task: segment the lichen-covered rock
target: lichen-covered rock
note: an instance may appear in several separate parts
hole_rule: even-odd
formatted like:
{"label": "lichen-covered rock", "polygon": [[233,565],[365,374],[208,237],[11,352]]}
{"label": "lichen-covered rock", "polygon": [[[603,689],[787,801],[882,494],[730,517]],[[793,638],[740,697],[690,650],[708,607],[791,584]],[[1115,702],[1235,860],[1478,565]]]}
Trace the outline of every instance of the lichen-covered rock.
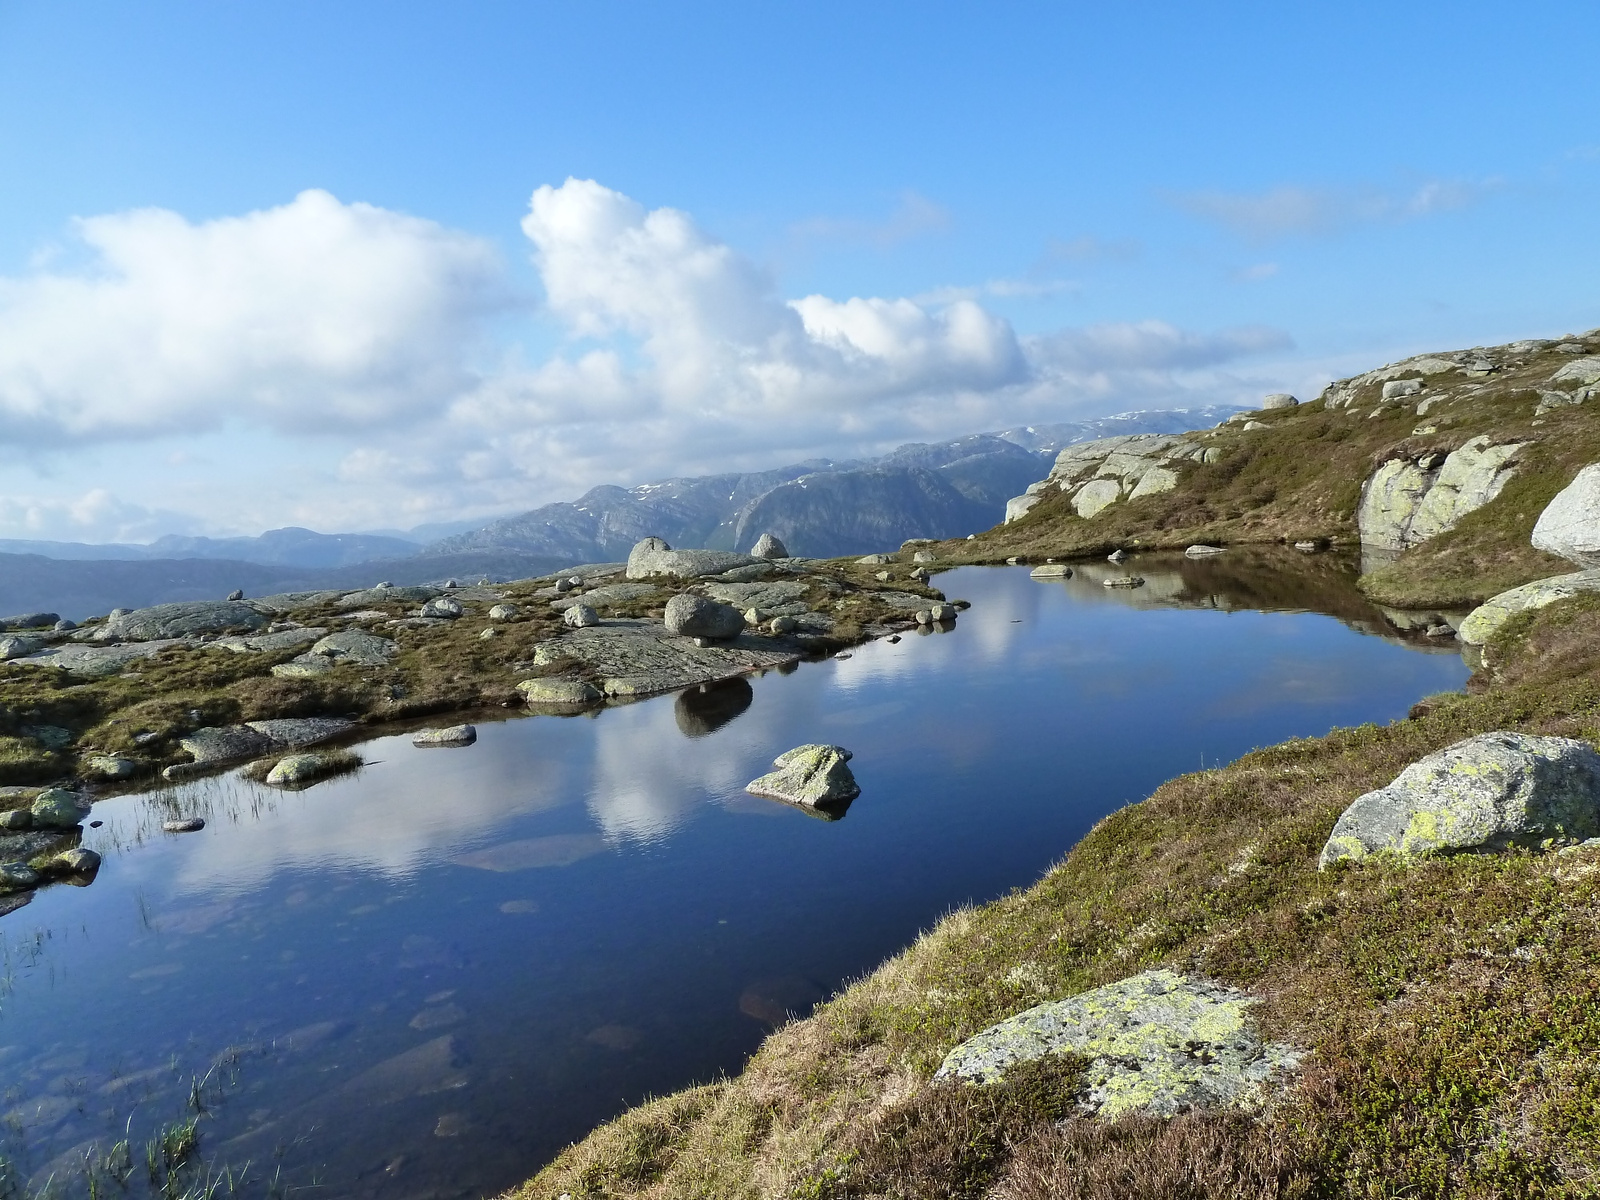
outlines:
{"label": "lichen-covered rock", "polygon": [[861,793],[848,764],[852,753],[842,747],[809,743],[786,752],[773,761],[776,771],[760,777],[748,784],[745,790],[752,794],[771,797],[806,806],[837,804],[852,800]]}
{"label": "lichen-covered rock", "polygon": [[736,567],[752,565],[764,561],[751,556],[722,551],[702,550],[672,550],[661,538],[647,538],[635,545],[628,558],[626,577],[630,580],[641,580],[656,577],[694,578],[703,575],[717,574]]}
{"label": "lichen-covered rock", "polygon": [[22,890],[36,886],[40,881],[40,875],[24,862],[15,861],[0,863],[0,891]]}
{"label": "lichen-covered rock", "polygon": [[664,621],[667,631],[681,636],[726,639],[737,637],[744,629],[744,618],[741,612],[731,605],[706,597],[689,594],[681,594],[671,598],[665,608]]}
{"label": "lichen-covered rock", "polygon": [[279,760],[267,775],[265,781],[268,785],[280,787],[293,787],[304,786],[333,775],[348,772],[361,765],[360,760],[347,753],[310,752],[289,755]]}
{"label": "lichen-covered rock", "polygon": [[1467,739],[1409,765],[1391,784],[1361,796],[1342,813],[1319,858],[1321,868],[1343,860],[1358,861],[1384,851],[1407,857],[1439,852],[1500,850],[1512,846],[1539,847],[1555,842],[1600,836],[1600,755],[1585,742],[1496,731]]}
{"label": "lichen-covered rock", "polygon": [[46,866],[48,873],[84,876],[93,876],[98,870],[101,864],[101,856],[95,852],[82,847],[76,847],[65,851],[51,859]]}
{"label": "lichen-covered rock", "polygon": [[789,558],[789,553],[784,543],[769,531],[761,535],[751,549],[752,556],[763,559]]}
{"label": "lichen-covered rock", "polygon": [[1526,584],[1496,595],[1472,611],[1460,624],[1458,634],[1462,641],[1471,645],[1481,645],[1491,640],[1510,617],[1525,610],[1541,608],[1558,601],[1582,594],[1600,591],[1600,569],[1567,574]]}
{"label": "lichen-covered rock", "polygon": [[1121,497],[1121,486],[1116,479],[1095,479],[1083,485],[1072,497],[1072,504],[1077,515],[1082,518],[1091,518]]}
{"label": "lichen-covered rock", "polygon": [[110,617],[94,634],[95,640],[150,641],[237,630],[258,630],[268,625],[268,616],[250,603],[227,601],[194,601],[162,604],[126,612]]}
{"label": "lichen-covered rock", "polygon": [[1357,516],[1361,540],[1365,545],[1397,550],[1421,543],[1454,527],[1464,516],[1496,498],[1516,471],[1511,461],[1525,443],[1490,444],[1488,436],[1478,436],[1441,459],[1435,453],[1417,460],[1393,459],[1383,463],[1365,483]]}
{"label": "lichen-covered rock", "polygon": [[32,827],[36,829],[70,829],[78,825],[89,808],[89,804],[76,794],[61,788],[48,788],[41,792],[32,802],[30,813]]}
{"label": "lichen-covered rock", "polygon": [[196,730],[180,738],[179,745],[190,754],[195,763],[223,763],[257,757],[269,752],[273,746],[271,737],[246,725],[232,725],[221,727],[207,727]]}
{"label": "lichen-covered rock", "polygon": [[1267,1082],[1296,1068],[1303,1053],[1290,1046],[1264,1041],[1248,1015],[1255,999],[1236,989],[1156,969],[1062,1000],[1036,1006],[986,1029],[948,1053],[936,1076],[983,1084],[998,1082],[1013,1065],[1067,1052],[1089,1059],[1079,1100],[1084,1109],[1110,1120],[1135,1111],[1165,1118],[1198,1108],[1254,1105]]}
{"label": "lichen-covered rock", "polygon": [[1176,489],[1178,476],[1175,471],[1165,467],[1153,466],[1145,470],[1129,493],[1129,499],[1134,500],[1149,495],[1161,494]]}
{"label": "lichen-covered rock", "polygon": [[427,618],[457,619],[464,615],[464,606],[454,598],[445,596],[433,599],[424,604],[419,611],[420,616]]}
{"label": "lichen-covered rock", "polygon": [[1592,464],[1581,469],[1570,484],[1554,497],[1539,516],[1532,532],[1531,543],[1536,548],[1570,560],[1587,568],[1600,568],[1600,464]]}
{"label": "lichen-covered rock", "polygon": [[138,773],[139,763],[132,759],[114,755],[94,755],[83,761],[82,770],[85,775],[94,778],[113,780],[128,779]]}
{"label": "lichen-covered rock", "polygon": [[461,724],[454,726],[422,730],[412,736],[412,745],[420,747],[453,746],[463,746],[475,743],[477,736],[475,726],[471,724]]}
{"label": "lichen-covered rock", "polygon": [[522,681],[517,688],[529,706],[560,706],[581,707],[595,704],[603,698],[602,693],[591,684],[584,681],[553,678],[538,678]]}
{"label": "lichen-covered rock", "polygon": [[563,623],[570,628],[582,628],[600,625],[600,619],[595,609],[586,603],[577,603],[566,608],[563,617]]}
{"label": "lichen-covered rock", "polygon": [[399,649],[393,640],[357,630],[344,630],[321,639],[312,646],[310,654],[364,666],[383,666]]}

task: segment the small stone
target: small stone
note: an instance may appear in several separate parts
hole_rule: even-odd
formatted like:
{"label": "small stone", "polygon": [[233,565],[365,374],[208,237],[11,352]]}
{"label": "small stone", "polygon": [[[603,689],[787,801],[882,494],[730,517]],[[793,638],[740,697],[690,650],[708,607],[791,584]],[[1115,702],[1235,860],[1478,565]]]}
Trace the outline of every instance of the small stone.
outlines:
{"label": "small stone", "polygon": [[1015,566],[1020,564],[1022,560],[1017,556],[1007,557],[1005,561],[1006,565]]}
{"label": "small stone", "polygon": [[860,790],[847,764],[852,754],[839,746],[810,744],[788,751],[773,761],[777,770],[752,781],[745,789],[752,794],[768,796],[808,806],[823,806],[845,802],[858,797]]}
{"label": "small stone", "polygon": [[460,602],[450,597],[439,597],[427,602],[422,608],[419,615],[426,618],[434,618],[455,619],[464,615],[464,608]]}
{"label": "small stone", "polygon": [[77,623],[67,619],[63,619],[55,622],[52,628],[55,632],[70,632],[76,630],[78,627]]}
{"label": "small stone", "polygon": [[773,618],[769,624],[770,631],[776,635],[784,635],[795,632],[798,628],[796,617],[785,615]]}
{"label": "small stone", "polygon": [[774,559],[790,557],[787,549],[782,541],[770,533],[763,533],[752,548],[750,553],[754,557],[766,559]]}
{"label": "small stone", "polygon": [[1186,557],[1195,558],[1210,556],[1227,552],[1224,547],[1206,544],[1195,544],[1189,546],[1185,552]]}
{"label": "small stone", "polygon": [[1270,428],[1267,424],[1253,420],[1243,423],[1243,429],[1246,431],[1257,431]]}
{"label": "small stone", "polygon": [[498,636],[497,630],[491,627],[482,630],[479,635],[479,640],[491,640]]}
{"label": "small stone", "polygon": [[1420,377],[1411,379],[1393,380],[1383,383],[1381,391],[1381,398],[1386,401],[1396,400],[1411,396],[1420,394],[1423,389],[1423,382]]}
{"label": "small stone", "polygon": [[516,617],[519,611],[516,605],[507,603],[493,605],[489,610],[488,615],[491,620],[500,621],[510,620]]}
{"label": "small stone", "polygon": [[447,579],[443,585],[445,589],[457,589],[461,587],[461,585],[457,579],[451,578],[452,579]]}
{"label": "small stone", "polygon": [[1030,572],[1030,577],[1036,579],[1066,579],[1072,577],[1073,573],[1072,568],[1064,564],[1047,564],[1033,568]]}
{"label": "small stone", "polygon": [[923,609],[917,611],[913,616],[918,625],[929,625],[933,622],[933,618],[931,609]]}
{"label": "small stone", "polygon": [[413,735],[412,744],[419,747],[442,746],[462,746],[474,744],[478,736],[475,726],[469,723],[446,727],[422,730]]}
{"label": "small stone", "polygon": [[232,601],[240,601],[244,599],[244,593],[242,589],[236,589],[227,594],[227,600]]}
{"label": "small stone", "polygon": [[1298,541],[1294,543],[1294,548],[1303,553],[1317,553],[1321,548],[1319,542],[1307,540],[1305,541]]}
{"label": "small stone", "polygon": [[899,634],[891,634],[886,640],[891,644],[897,644],[902,640]]}
{"label": "small stone", "polygon": [[176,819],[164,822],[162,827],[164,832],[176,834],[183,833],[197,832],[204,829],[206,824],[203,818],[193,817],[192,818]]}
{"label": "small stone", "polygon": [[667,602],[664,619],[668,631],[682,636],[727,639],[735,637],[744,629],[745,622],[742,614],[730,605],[692,594],[679,594]]}
{"label": "small stone", "polygon": [[580,603],[574,603],[563,612],[563,623],[570,628],[582,628],[600,625],[600,618],[595,609],[586,604]]}
{"label": "small stone", "polygon": [[565,594],[571,591],[576,585],[572,579],[568,578],[563,578],[556,581],[554,585],[556,591],[561,594]]}
{"label": "small stone", "polygon": [[1114,563],[1120,563],[1126,560],[1128,556],[1126,552],[1120,548],[1115,550],[1106,557],[1108,561]]}
{"label": "small stone", "polygon": [[518,686],[518,690],[528,705],[583,706],[594,704],[603,698],[599,690],[586,681],[551,678],[539,678],[522,681]]}
{"label": "small stone", "polygon": [[918,550],[913,553],[912,560],[915,563],[931,563],[937,560],[932,552],[924,550]]}
{"label": "small stone", "polygon": [[892,577],[892,573],[886,570],[875,572],[874,578],[879,581],[889,581]]}

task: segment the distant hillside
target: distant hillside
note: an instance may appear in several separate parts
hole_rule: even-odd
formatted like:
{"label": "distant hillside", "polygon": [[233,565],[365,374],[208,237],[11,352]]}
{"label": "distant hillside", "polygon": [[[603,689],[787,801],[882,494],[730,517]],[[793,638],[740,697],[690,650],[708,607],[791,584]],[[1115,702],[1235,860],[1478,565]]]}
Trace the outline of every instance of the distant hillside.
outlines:
{"label": "distant hillside", "polygon": [[291,567],[336,567],[385,558],[401,558],[422,552],[421,543],[392,536],[372,534],[323,534],[297,527],[270,530],[256,537],[209,538],[168,535],[148,544],[113,543],[106,544],[0,539],[0,553],[42,556],[62,560],[163,560],[208,559]]}

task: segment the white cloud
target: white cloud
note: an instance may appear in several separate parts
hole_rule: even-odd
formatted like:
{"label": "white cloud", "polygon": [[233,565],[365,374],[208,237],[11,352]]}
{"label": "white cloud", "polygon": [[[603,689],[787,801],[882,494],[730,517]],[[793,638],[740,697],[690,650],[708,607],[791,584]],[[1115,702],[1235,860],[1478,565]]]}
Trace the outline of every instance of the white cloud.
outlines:
{"label": "white cloud", "polygon": [[77,221],[75,231],[91,263],[76,273],[48,270],[0,281],[0,431],[13,440],[100,440],[214,428],[232,419],[299,432],[367,427],[427,411],[470,385],[461,352],[483,314],[504,302],[498,259],[485,242],[425,221],[363,204],[343,204],[324,191],[307,191],[282,207],[194,224],[169,211],[150,208]]}
{"label": "white cloud", "polygon": [[1323,188],[1283,185],[1261,193],[1231,193],[1212,190],[1173,194],[1169,199],[1182,210],[1224,226],[1251,239],[1265,240],[1292,234],[1330,234],[1362,223],[1397,223],[1466,207],[1502,185],[1500,180],[1493,178],[1479,181],[1431,180],[1405,191],[1387,191],[1377,188]]}
{"label": "white cloud", "polygon": [[197,520],[175,511],[155,509],[124,501],[105,488],[93,488],[77,496],[47,497],[21,495],[0,495],[0,536],[44,540],[107,542],[146,542],[167,533],[193,533],[201,531]]}
{"label": "white cloud", "polygon": [[[96,217],[79,226],[93,269],[0,281],[0,430],[60,447],[105,440],[90,478],[151,509],[205,510],[205,533],[255,532],[287,521],[329,530],[401,525],[528,508],[606,482],[634,483],[668,475],[765,468],[807,457],[873,454],[899,443],[1136,407],[1233,399],[1256,388],[1227,375],[1226,364],[1288,343],[1270,329],[1200,335],[1157,322],[1109,324],[1024,339],[970,294],[785,298],[774,276],[675,209],[647,207],[591,180],[538,188],[522,225],[546,292],[543,307],[525,306],[557,334],[558,351],[530,361],[513,346],[486,353],[485,319],[509,302],[497,257],[483,242],[428,222],[309,191],[281,208],[194,225],[164,211]],[[181,431],[185,443],[207,428],[205,465],[152,473],[131,440]],[[0,510],[0,533],[69,528],[70,520],[28,515],[26,506]],[[138,525],[109,518],[94,526],[101,531]]]}

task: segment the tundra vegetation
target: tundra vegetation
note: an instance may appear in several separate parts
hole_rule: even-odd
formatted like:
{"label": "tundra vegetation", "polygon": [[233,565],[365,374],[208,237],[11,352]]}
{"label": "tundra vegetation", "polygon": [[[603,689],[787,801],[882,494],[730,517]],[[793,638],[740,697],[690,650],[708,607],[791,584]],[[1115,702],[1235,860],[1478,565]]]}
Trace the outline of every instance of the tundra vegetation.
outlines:
{"label": "tundra vegetation", "polygon": [[[948,913],[898,956],[768,1037],[741,1073],[636,1106],[567,1150],[513,1195],[516,1200],[603,1198],[1051,1198],[1576,1197],[1600,1194],[1600,844],[1571,840],[1485,853],[1378,855],[1319,868],[1319,856],[1342,812],[1420,759],[1477,734],[1506,731],[1595,742],[1600,736],[1600,594],[1578,594],[1510,616],[1478,650],[1466,691],[1426,698],[1391,726],[1364,725],[1258,750],[1226,766],[1179,777],[1100,822],[1039,881],[985,906]],[[1312,403],[1266,410],[1185,440],[1158,487],[1102,486],[1087,504],[1053,483],[1035,488],[1017,518],[973,539],[930,546],[939,563],[1058,559],[1197,544],[1298,543],[1308,552],[1358,540],[1366,483],[1390,462],[1437,480],[1440,461],[1478,437],[1491,447],[1512,445],[1483,501],[1364,575],[1367,594],[1394,607],[1470,607],[1505,589],[1576,569],[1529,544],[1538,515],[1600,451],[1589,385],[1600,379],[1600,334],[1419,359],[1335,385]],[[1103,1116],[1083,1106],[1088,1060],[1063,1052],[1020,1064],[986,1087],[935,1075],[954,1047],[1017,1013],[1158,969],[1246,991],[1261,1036],[1300,1050],[1299,1064],[1245,1106]]]}

